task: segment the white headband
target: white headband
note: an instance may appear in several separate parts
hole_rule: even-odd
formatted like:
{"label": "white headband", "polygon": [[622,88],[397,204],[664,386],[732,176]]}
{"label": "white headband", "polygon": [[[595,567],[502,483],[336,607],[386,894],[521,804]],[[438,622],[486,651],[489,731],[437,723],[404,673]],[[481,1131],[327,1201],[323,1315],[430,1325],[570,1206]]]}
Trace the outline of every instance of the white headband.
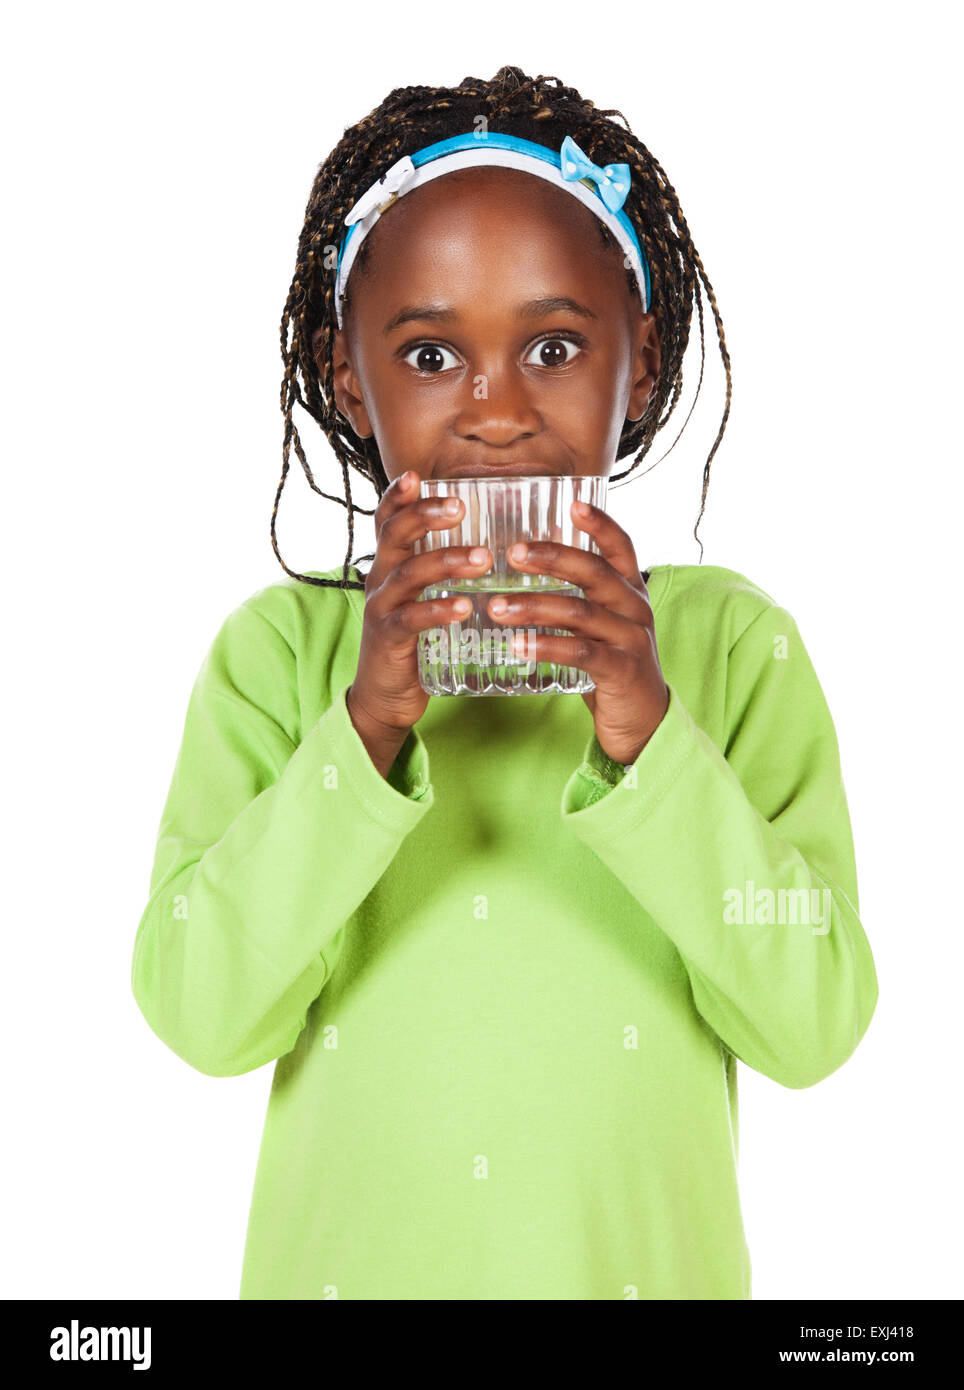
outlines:
{"label": "white headband", "polygon": [[457,169],[479,165],[497,165],[523,170],[553,183],[572,193],[607,226],[624,252],[627,263],[634,270],[644,313],[648,311],[651,300],[649,266],[631,221],[621,209],[630,188],[630,168],[624,163],[601,166],[594,164],[568,135],[557,153],[543,145],[514,136],[497,133],[471,132],[437,142],[397,161],[356,201],[343,221],[350,228],[340,247],[336,277],[335,298],[338,327],[343,327],[342,307],[348,276],[362,242],[377,220],[398,198],[433,179]]}

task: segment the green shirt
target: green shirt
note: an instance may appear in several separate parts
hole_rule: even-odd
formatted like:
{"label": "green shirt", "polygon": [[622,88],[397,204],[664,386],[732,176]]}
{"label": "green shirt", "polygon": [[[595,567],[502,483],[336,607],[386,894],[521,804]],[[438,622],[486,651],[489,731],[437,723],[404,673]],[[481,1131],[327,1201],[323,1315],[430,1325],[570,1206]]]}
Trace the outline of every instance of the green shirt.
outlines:
{"label": "green shirt", "polygon": [[669,709],[635,763],[624,769],[604,755],[580,695],[431,699],[386,780],[375,770],[344,703],[357,668],[365,594],[287,580],[261,589],[227,616],[200,668],[188,704],[181,745],[159,827],[148,900],[134,944],[131,987],[156,1036],[191,1066],[210,1077],[232,1077],[276,1061],[249,1217],[241,1299],[749,1299],[752,1278],[738,1195],[737,1059],[789,1089],[813,1086],[850,1058],[868,1026],[879,993],[872,954],[860,921],[851,829],[832,717],[793,617],[744,576],[717,566],[654,567],[649,588]]}

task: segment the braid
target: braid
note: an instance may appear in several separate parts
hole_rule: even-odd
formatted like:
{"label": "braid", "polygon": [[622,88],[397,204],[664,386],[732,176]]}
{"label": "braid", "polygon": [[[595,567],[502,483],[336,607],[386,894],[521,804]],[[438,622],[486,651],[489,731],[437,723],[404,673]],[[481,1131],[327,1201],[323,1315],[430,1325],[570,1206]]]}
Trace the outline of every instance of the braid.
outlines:
{"label": "braid", "polygon": [[[659,378],[642,419],[624,422],[616,459],[635,453],[631,467],[611,478],[615,482],[632,474],[679,402],[694,297],[700,322],[701,367],[695,399],[669,454],[688,423],[702,384],[705,354],[702,284],[712,309],[726,374],[726,400],[720,427],[703,469],[701,505],[693,533],[703,551],[698,529],[705,507],[711,464],[725,430],[731,399],[730,361],[716,298],[675,193],[662,168],[618,110],[601,110],[553,76],[528,77],[518,67],[504,66],[488,81],[467,76],[456,88],[413,86],[394,89],[376,109],[348,129],[316,172],[298,244],[296,266],[281,318],[280,337],[284,370],[280,401],[284,420],[283,463],[271,517],[271,543],[286,574],[309,584],[364,590],[365,585],[348,577],[354,540],[354,513],[373,515],[375,509],[358,506],[352,498],[350,469],[372,483],[379,500],[389,485],[374,437],[359,440],[334,405],[335,272],[345,216],[360,194],[402,156],[433,142],[470,130],[481,115],[489,128],[557,148],[568,133],[595,163],[626,162],[633,176],[623,210],[632,222],[648,260],[661,360]],[[324,579],[290,570],[279,552],[276,535],[277,510],[289,467],[292,446],[313,491],[347,508],[348,546],[340,579]],[[344,497],[323,492],[313,478],[293,415],[296,403],[317,422],[329,440],[341,466]],[[365,240],[356,259],[355,275],[363,268],[371,242]],[[320,328],[320,374],[312,346],[313,333]],[[602,239],[617,246],[609,230],[599,221]],[[634,272],[626,271],[633,294],[638,293]]]}

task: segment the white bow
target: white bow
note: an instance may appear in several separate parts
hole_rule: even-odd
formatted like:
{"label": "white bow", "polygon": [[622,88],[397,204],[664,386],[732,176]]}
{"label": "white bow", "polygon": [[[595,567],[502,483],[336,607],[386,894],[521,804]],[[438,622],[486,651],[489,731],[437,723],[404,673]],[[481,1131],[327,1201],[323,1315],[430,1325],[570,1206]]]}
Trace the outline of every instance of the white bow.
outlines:
{"label": "white bow", "polygon": [[409,155],[401,158],[357,200],[344,219],[345,225],[351,225],[367,216],[397,195],[415,176],[416,169]]}

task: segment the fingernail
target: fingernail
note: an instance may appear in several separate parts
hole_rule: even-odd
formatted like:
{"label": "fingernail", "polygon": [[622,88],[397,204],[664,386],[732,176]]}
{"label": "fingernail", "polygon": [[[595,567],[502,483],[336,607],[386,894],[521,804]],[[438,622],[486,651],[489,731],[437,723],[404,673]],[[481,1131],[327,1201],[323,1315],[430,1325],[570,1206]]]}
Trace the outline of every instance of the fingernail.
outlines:
{"label": "fingernail", "polygon": [[469,551],[469,559],[472,564],[480,564],[488,560],[488,549],[476,547]]}
{"label": "fingernail", "polygon": [[443,510],[445,514],[454,515],[458,513],[460,506],[460,500],[456,498],[448,498],[443,504]]}
{"label": "fingernail", "polygon": [[407,471],[402,477],[401,482],[402,488],[406,490],[414,484],[417,476],[413,471]]}
{"label": "fingernail", "polygon": [[508,552],[511,559],[519,561],[523,561],[527,558],[528,552],[528,547],[523,544],[514,544]]}
{"label": "fingernail", "polygon": [[588,504],[582,501],[578,501],[573,504],[573,509],[576,515],[584,517],[588,516],[590,512],[590,508]]}

